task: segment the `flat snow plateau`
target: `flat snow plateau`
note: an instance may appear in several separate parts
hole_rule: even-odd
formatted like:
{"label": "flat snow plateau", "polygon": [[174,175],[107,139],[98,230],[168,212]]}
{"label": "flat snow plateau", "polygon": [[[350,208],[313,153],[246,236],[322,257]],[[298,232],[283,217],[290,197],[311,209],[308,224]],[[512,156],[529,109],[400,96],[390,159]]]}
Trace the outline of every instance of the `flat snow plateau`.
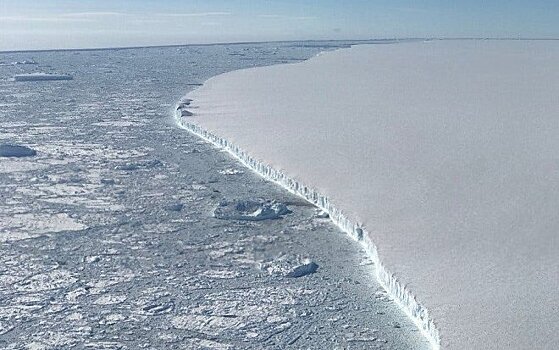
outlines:
{"label": "flat snow plateau", "polygon": [[259,159],[325,195],[353,221],[363,224],[378,249],[380,259],[429,311],[439,330],[442,349],[559,349],[559,247],[557,235],[559,228],[559,101],[559,41],[432,41],[389,45],[366,45],[324,54],[302,63],[237,71],[211,79],[201,88],[190,94],[194,116],[185,119],[233,143]]}

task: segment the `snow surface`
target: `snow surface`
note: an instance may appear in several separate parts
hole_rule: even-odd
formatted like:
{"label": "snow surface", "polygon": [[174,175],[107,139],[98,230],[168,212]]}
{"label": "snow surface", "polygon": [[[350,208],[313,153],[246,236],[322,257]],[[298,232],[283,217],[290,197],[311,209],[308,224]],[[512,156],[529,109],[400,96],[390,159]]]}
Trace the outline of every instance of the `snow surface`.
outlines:
{"label": "snow surface", "polygon": [[378,279],[412,316],[435,345],[447,349],[559,349],[559,255],[558,232],[559,178],[559,102],[559,41],[436,41],[418,43],[360,46],[325,54],[303,63],[238,71],[210,79],[203,87],[188,95],[194,116],[182,119],[182,126],[227,149],[252,168],[326,209],[334,221],[366,243],[376,258]]}

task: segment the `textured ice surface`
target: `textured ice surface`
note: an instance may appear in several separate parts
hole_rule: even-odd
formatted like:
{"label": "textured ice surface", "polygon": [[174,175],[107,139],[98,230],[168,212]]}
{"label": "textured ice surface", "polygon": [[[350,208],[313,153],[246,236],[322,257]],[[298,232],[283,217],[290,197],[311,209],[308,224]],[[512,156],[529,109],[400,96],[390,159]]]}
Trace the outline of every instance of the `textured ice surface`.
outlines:
{"label": "textured ice surface", "polygon": [[263,200],[242,200],[228,201],[226,200],[221,202],[219,206],[214,211],[214,216],[219,219],[227,220],[258,221],[274,219],[278,219],[290,212],[286,205],[282,203],[262,201]]}
{"label": "textured ice surface", "polygon": [[[119,50],[46,52],[0,54],[0,62],[36,60],[37,65],[0,66],[0,143],[31,146],[38,154],[30,158],[0,158],[0,350],[41,349],[298,349],[425,349],[428,345],[391,299],[376,293],[381,286],[373,280],[371,262],[360,248],[327,220],[316,218],[314,207],[254,174],[226,154],[176,126],[172,119],[173,105],[191,88],[187,84],[200,82],[225,71],[304,59],[340,43],[274,43],[262,44]],[[293,212],[279,220],[248,221],[215,219],[213,211],[225,200],[241,199],[261,203],[283,203]],[[18,83],[8,80],[16,74],[37,71],[70,72],[76,79],[60,83]],[[301,278],[289,278],[285,276],[310,259],[321,266],[315,273]]]}
{"label": "textured ice surface", "polygon": [[86,226],[69,217],[67,214],[60,213],[56,214],[24,214],[14,214],[1,220],[0,225],[0,242],[11,241],[32,238],[43,234],[70,231],[79,231],[85,229]]}
{"label": "textured ice surface", "polygon": [[[252,168],[326,209],[334,221],[363,241],[385,266],[377,264],[379,278],[431,337],[446,349],[516,348],[549,349],[558,347],[559,263],[558,255],[559,143],[559,69],[559,43],[530,41],[436,41],[421,43],[362,46],[325,54],[304,63],[232,72],[209,80],[205,86],[189,95],[195,116],[181,120],[187,128],[230,151]],[[394,272],[399,282],[386,272]],[[422,306],[414,301],[416,295]]]}

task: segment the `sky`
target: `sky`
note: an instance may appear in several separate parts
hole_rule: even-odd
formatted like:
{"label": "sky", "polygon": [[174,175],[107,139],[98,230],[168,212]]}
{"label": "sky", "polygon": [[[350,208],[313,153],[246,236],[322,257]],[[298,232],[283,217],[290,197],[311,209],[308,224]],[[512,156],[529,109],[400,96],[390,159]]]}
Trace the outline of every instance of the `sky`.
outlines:
{"label": "sky", "polygon": [[0,0],[0,51],[12,50],[113,47],[227,42],[328,39],[359,39],[407,37],[466,37],[559,38],[559,0],[551,0],[335,0],[73,0]]}

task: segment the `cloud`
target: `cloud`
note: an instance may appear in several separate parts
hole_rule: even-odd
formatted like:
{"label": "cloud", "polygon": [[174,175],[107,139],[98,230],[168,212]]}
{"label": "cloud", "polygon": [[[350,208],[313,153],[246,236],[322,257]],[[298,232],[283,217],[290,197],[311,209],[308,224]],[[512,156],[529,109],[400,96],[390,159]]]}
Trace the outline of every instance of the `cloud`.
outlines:
{"label": "cloud", "polygon": [[138,21],[147,22],[158,22],[162,21],[166,18],[198,18],[224,16],[229,16],[233,14],[229,12],[211,12],[189,13],[156,13],[151,15],[117,12],[76,12],[74,13],[53,13],[42,16],[27,16],[23,15],[11,16],[0,16],[0,21],[11,22],[95,22],[113,18],[125,18]]}
{"label": "cloud", "polygon": [[257,16],[261,18],[273,19],[277,19],[294,20],[313,20],[317,19],[317,17],[311,16],[292,16],[273,14],[262,14]]}
{"label": "cloud", "polygon": [[81,13],[57,13],[49,14],[42,16],[28,16],[24,15],[10,16],[0,16],[0,21],[23,22],[92,22],[101,18],[108,17],[124,17],[133,16],[125,13],[111,12],[83,12]]}
{"label": "cloud", "polygon": [[7,22],[58,22],[62,21],[73,22],[81,22],[84,20],[82,19],[70,18],[66,18],[57,16],[47,17],[48,16],[42,17],[20,16],[0,16],[0,21]]}
{"label": "cloud", "polygon": [[427,13],[432,12],[426,9],[410,7],[389,7],[386,9],[400,12],[419,13]]}
{"label": "cloud", "polygon": [[159,13],[155,14],[155,16],[168,17],[203,17],[222,16],[230,16],[233,14],[229,12],[202,12],[200,13]]}
{"label": "cloud", "polygon": [[57,17],[68,18],[81,18],[102,17],[119,17],[132,16],[129,14],[117,12],[81,12],[79,13],[65,13],[57,15]]}

